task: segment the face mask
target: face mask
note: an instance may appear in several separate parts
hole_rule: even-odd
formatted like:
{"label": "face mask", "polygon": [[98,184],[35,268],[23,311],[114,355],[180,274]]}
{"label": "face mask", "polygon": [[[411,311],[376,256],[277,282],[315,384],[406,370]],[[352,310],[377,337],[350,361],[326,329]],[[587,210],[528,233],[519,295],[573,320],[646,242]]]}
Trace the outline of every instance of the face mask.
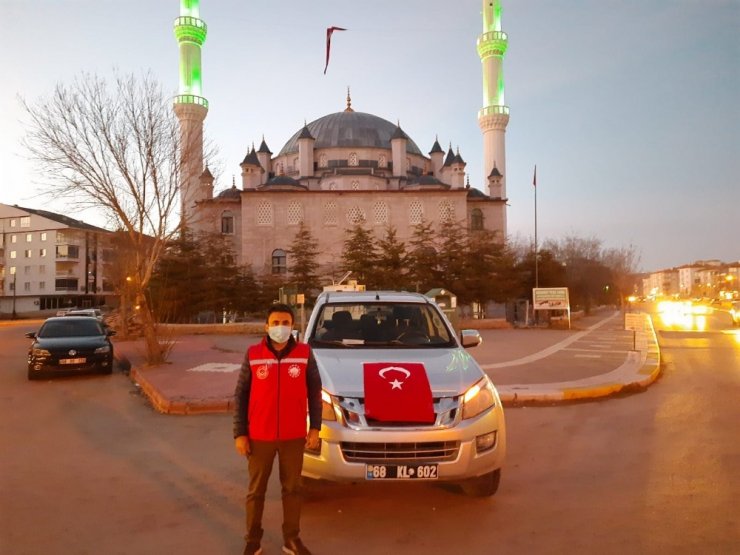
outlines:
{"label": "face mask", "polygon": [[268,334],[271,339],[275,342],[279,344],[287,342],[290,336],[292,331],[290,326],[271,326],[268,330]]}

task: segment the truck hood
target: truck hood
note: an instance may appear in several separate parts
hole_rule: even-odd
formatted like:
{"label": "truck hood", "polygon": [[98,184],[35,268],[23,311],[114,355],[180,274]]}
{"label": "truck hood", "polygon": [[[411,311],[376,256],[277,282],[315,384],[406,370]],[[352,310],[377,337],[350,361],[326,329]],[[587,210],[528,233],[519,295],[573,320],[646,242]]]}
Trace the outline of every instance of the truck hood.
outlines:
{"label": "truck hood", "polygon": [[364,398],[364,383],[363,364],[368,363],[421,363],[425,368],[431,388],[434,397],[456,396],[462,394],[485,375],[474,359],[462,348],[387,349],[347,348],[338,349],[330,348],[314,348],[313,352],[322,380],[323,388],[332,395]]}

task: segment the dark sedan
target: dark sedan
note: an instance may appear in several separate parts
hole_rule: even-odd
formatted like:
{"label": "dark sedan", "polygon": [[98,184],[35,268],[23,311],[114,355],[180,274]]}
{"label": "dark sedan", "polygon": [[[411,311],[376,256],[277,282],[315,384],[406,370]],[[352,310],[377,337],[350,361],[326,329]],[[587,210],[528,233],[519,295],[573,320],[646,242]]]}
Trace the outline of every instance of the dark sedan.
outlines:
{"label": "dark sedan", "polygon": [[112,373],[113,359],[113,346],[109,338],[116,333],[107,329],[95,318],[83,316],[67,316],[47,318],[37,333],[30,332],[25,335],[34,340],[29,349],[28,356],[28,379],[32,380],[54,374],[74,374],[86,372],[98,372],[108,374]]}

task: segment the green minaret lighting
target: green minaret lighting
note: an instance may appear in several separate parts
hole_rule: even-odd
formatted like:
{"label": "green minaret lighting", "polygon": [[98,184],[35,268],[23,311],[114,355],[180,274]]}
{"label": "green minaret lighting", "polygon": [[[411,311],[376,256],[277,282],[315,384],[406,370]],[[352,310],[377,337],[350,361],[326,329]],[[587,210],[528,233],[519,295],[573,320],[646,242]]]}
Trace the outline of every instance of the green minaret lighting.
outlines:
{"label": "green minaret lighting", "polygon": [[175,20],[174,31],[179,47],[180,54],[179,81],[179,93],[175,100],[176,103],[198,104],[207,108],[208,103],[202,94],[201,48],[205,41],[207,33],[207,27],[205,23],[199,16],[199,0],[180,0],[180,16]]}

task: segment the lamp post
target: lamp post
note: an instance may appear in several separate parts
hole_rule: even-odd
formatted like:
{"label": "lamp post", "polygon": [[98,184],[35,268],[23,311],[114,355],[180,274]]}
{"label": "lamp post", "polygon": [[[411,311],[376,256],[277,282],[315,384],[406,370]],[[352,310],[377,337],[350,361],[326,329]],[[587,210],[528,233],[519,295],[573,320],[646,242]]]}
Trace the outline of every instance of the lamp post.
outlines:
{"label": "lamp post", "polygon": [[17,289],[16,285],[17,281],[17,271],[13,271],[13,293],[12,314],[12,318],[13,320],[17,319],[16,306],[16,299]]}

